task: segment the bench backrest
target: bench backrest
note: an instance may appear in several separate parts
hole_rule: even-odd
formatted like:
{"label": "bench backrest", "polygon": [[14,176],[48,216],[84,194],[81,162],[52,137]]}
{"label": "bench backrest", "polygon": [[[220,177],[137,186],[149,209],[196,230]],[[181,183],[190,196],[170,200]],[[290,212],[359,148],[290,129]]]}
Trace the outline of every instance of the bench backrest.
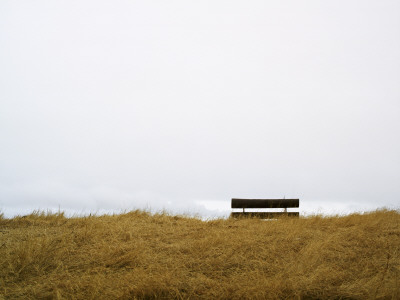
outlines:
{"label": "bench backrest", "polygon": [[[245,199],[233,198],[231,202],[231,209],[243,209],[243,212],[232,212],[231,215],[233,217],[239,217],[246,216],[264,218],[268,219],[273,218],[280,216],[287,216],[298,217],[300,212],[287,212],[287,208],[299,208],[299,199]],[[247,208],[265,209],[270,208],[283,208],[286,210],[283,212],[246,212],[245,209]]]}

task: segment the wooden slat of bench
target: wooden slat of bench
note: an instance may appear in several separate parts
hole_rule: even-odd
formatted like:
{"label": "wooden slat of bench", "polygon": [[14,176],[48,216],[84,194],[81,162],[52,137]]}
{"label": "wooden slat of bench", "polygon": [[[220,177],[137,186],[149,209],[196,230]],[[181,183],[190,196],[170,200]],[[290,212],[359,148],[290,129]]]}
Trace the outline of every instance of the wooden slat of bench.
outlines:
{"label": "wooden slat of bench", "polygon": [[299,207],[299,199],[245,199],[233,198],[231,202],[231,208],[289,208],[294,208]]}
{"label": "wooden slat of bench", "polygon": [[243,212],[232,212],[230,217],[237,218],[250,218],[255,217],[253,218],[269,219],[273,219],[279,217],[299,217],[299,212]]}

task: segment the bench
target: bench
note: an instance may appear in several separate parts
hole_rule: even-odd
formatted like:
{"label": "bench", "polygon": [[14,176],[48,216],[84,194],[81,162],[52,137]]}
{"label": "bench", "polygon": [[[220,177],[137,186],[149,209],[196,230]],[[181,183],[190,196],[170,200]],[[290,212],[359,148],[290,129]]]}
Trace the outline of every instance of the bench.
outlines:
{"label": "bench", "polygon": [[[232,198],[231,205],[231,209],[243,209],[239,212],[232,212],[230,216],[235,218],[240,217],[255,217],[263,219],[273,219],[277,217],[285,216],[292,217],[299,217],[299,212],[288,212],[286,208],[299,208],[299,199],[246,199]],[[258,212],[260,211],[245,211],[245,209],[269,209],[271,208],[282,208],[285,210],[281,212],[273,211],[264,212],[266,211]]]}

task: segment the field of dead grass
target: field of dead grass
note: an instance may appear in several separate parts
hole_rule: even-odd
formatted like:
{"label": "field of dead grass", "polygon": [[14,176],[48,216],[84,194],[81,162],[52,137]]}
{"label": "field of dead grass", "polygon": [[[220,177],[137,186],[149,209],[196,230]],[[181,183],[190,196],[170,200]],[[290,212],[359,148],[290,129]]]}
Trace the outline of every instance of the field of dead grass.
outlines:
{"label": "field of dead grass", "polygon": [[111,216],[96,216],[67,218],[61,213],[54,214],[38,213],[11,219],[0,218],[0,299],[139,299],[166,298],[189,299],[353,299],[400,299],[400,214],[396,211],[381,210],[371,213],[332,217],[315,216],[296,219],[283,219],[276,221],[263,221],[255,219],[235,219],[206,221],[163,214],[153,215],[140,211]]}

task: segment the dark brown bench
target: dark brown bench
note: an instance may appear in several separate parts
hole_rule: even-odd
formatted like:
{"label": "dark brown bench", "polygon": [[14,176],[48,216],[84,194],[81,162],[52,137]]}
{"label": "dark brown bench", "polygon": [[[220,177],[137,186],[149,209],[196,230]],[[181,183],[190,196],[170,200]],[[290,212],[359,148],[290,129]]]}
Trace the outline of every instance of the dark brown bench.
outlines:
{"label": "dark brown bench", "polygon": [[[299,199],[244,199],[232,198],[231,205],[231,209],[243,209],[239,212],[232,212],[230,217],[255,217],[265,219],[273,219],[279,217],[285,216],[292,217],[299,217],[299,212],[287,212],[287,208],[299,208]],[[269,209],[271,208],[282,208],[285,210],[281,212],[271,211],[267,212],[263,211],[262,212],[254,211],[246,211],[246,209]]]}

